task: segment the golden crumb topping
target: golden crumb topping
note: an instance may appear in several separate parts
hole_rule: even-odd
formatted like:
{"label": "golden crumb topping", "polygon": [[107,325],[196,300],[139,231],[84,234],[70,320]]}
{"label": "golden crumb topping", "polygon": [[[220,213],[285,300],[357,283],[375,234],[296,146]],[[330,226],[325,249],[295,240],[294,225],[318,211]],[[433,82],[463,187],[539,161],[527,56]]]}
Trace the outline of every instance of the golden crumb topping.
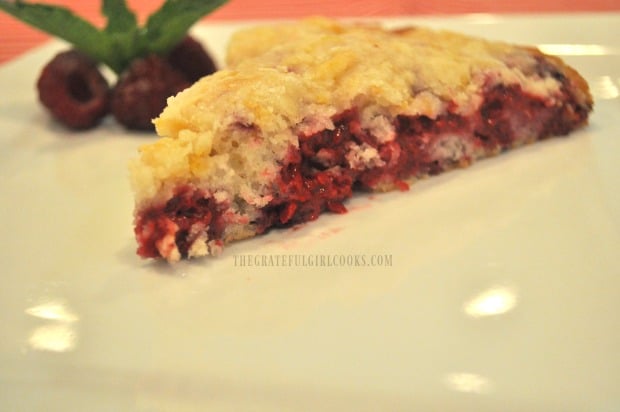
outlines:
{"label": "golden crumb topping", "polygon": [[268,201],[270,184],[287,149],[298,144],[296,136],[334,127],[330,117],[355,107],[361,114],[362,127],[372,131],[380,139],[389,140],[393,134],[392,126],[395,115],[423,115],[434,118],[449,109],[465,116],[478,108],[485,88],[497,83],[519,84],[529,93],[549,96],[559,89],[559,82],[551,77],[540,77],[535,71],[536,60],[530,49],[420,28],[385,30],[377,26],[356,24],[347,25],[316,17],[297,23],[247,29],[232,36],[228,52],[228,68],[206,77],[168,101],[168,106],[155,121],[157,132],[163,138],[153,144],[142,147],[140,157],[132,166],[132,180],[138,203],[166,197],[176,185],[190,183],[213,192],[231,193],[247,204],[260,206]]}

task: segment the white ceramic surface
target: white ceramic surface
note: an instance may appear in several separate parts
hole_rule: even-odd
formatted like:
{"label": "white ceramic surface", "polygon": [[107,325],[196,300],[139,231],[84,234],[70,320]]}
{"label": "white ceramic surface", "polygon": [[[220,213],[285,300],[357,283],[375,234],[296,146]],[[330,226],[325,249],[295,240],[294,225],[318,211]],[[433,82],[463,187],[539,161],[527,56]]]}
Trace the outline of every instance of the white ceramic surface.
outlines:
{"label": "white ceramic surface", "polygon": [[[497,17],[489,15],[389,20],[390,24],[419,23],[514,42],[543,45],[544,50],[561,54],[589,79],[597,102],[590,126],[566,138],[550,140],[414,185],[409,192],[355,197],[346,216],[327,216],[295,230],[274,231],[265,236],[233,245],[220,257],[171,265],[138,260],[132,235],[132,200],[125,167],[139,145],[153,138],[124,132],[110,121],[90,133],[70,133],[51,122],[36,101],[34,85],[39,68],[63,45],[52,43],[0,68],[0,228],[2,235],[0,305],[0,411],[378,411],[620,411],[620,14]],[[221,60],[228,36],[239,24],[216,24],[195,29]],[[374,255],[383,258],[383,266],[356,266],[355,258],[370,262]]]}

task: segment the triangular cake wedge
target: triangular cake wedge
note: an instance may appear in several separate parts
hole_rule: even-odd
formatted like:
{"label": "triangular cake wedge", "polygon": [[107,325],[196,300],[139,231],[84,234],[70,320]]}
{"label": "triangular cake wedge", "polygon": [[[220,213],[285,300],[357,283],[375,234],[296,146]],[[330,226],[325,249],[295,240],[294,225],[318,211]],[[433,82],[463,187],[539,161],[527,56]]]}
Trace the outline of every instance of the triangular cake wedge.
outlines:
{"label": "triangular cake wedge", "polygon": [[434,175],[552,136],[566,135],[587,123],[593,102],[584,78],[558,58],[546,55],[532,47],[517,46],[417,27],[388,30],[375,25],[345,24],[325,19],[309,19],[300,22],[248,29],[234,35],[229,46],[227,68],[204,78],[171,99],[155,123],[160,139],[142,147],[138,158],[131,164],[131,176],[135,197],[135,230],[139,256],[172,260],[220,253],[226,243],[264,233],[270,228],[288,226],[316,219],[323,212],[343,213],[354,190],[381,191],[406,188],[417,179]]}

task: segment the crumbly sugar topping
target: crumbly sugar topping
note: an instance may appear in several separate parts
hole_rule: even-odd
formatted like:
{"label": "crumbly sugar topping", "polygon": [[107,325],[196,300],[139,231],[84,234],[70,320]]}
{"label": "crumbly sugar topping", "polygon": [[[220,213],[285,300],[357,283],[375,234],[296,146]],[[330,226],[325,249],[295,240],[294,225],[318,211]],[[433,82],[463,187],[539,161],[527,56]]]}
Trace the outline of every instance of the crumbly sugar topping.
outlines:
{"label": "crumbly sugar topping", "polygon": [[[168,101],[168,106],[155,121],[157,132],[163,138],[141,148],[140,157],[132,165],[132,180],[138,206],[165,200],[177,185],[193,184],[208,192],[231,193],[235,201],[259,207],[268,201],[272,182],[289,147],[298,145],[297,135],[332,128],[331,116],[354,107],[361,113],[361,127],[371,131],[381,142],[394,139],[393,120],[396,115],[424,115],[434,119],[449,108],[465,116],[478,108],[484,88],[496,83],[518,84],[530,93],[547,97],[559,89],[559,81],[535,73],[535,60],[528,49],[476,39],[451,33],[418,28],[389,31],[366,25],[344,25],[327,19],[309,19],[296,24],[287,24],[244,30],[233,36],[228,51],[228,68],[206,77]],[[349,154],[354,165],[376,162],[376,155],[365,148],[358,148]]]}

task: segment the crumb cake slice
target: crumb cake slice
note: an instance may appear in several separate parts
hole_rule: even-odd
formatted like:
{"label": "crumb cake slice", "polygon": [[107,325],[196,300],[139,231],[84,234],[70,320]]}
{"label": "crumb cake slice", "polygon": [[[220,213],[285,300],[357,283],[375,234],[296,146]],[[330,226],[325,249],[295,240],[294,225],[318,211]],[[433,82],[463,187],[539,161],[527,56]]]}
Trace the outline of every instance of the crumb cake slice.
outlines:
{"label": "crumb cake slice", "polygon": [[390,30],[373,25],[348,24],[317,18],[294,23],[248,29],[234,35],[229,46],[227,68],[202,79],[172,99],[154,124],[161,139],[140,148],[140,156],[131,164],[131,176],[135,197],[135,230],[139,256],[174,260],[219,253],[226,243],[260,234],[273,227],[283,227],[316,219],[322,212],[345,213],[345,202],[357,189],[370,191],[405,190],[414,180],[444,172],[550,136],[564,135],[586,124],[593,104],[586,81],[557,57],[547,56],[534,48],[487,41],[457,34],[415,27]]}

